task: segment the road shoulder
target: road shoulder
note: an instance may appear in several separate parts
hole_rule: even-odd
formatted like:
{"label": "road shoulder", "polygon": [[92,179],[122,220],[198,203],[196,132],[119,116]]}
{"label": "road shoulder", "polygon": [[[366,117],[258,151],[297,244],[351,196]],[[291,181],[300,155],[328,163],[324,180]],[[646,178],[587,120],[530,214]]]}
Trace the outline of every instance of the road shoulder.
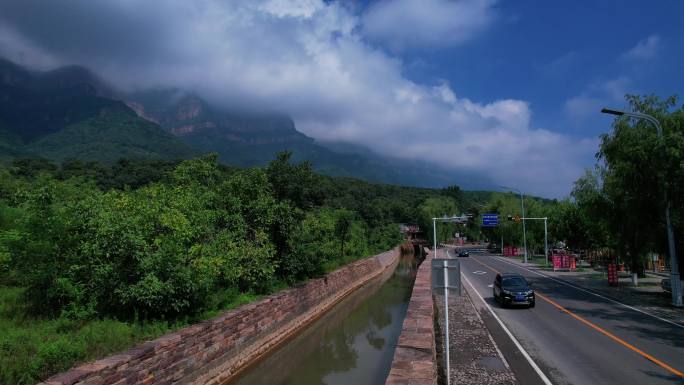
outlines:
{"label": "road shoulder", "polygon": [[[507,361],[500,352],[468,294],[464,291],[462,296],[454,295],[449,296],[450,359],[451,369],[451,384],[475,385],[480,384],[512,384],[527,383],[517,381]],[[439,359],[444,361],[444,297],[435,293],[436,317],[439,325],[438,348],[441,353]]]}

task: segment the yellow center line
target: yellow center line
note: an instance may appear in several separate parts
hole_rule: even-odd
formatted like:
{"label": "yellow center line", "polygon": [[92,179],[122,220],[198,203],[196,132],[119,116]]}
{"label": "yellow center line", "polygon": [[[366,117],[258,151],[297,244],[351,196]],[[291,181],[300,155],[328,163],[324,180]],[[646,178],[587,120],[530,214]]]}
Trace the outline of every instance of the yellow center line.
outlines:
{"label": "yellow center line", "polygon": [[[558,309],[574,318],[593,329],[601,333],[627,348],[633,351],[652,362],[672,373],[684,379],[684,373],[674,368],[660,360],[629,343],[601,327],[593,323],[569,310],[548,297],[534,290],[536,295]],[[498,270],[472,256],[471,259],[491,270],[499,274],[501,273]]]}

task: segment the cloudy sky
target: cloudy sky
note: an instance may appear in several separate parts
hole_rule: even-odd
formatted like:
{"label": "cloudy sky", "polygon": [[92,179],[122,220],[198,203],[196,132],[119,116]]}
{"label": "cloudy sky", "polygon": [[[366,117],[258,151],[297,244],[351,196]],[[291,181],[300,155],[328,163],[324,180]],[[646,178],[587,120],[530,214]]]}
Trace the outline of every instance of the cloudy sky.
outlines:
{"label": "cloudy sky", "polygon": [[476,172],[499,183],[547,197],[564,197],[584,168],[593,165],[599,135],[610,128],[611,119],[598,113],[602,106],[624,107],[624,93],[682,94],[684,59],[684,2],[669,0],[653,2],[618,0],[593,1],[431,0],[330,1],[314,0],[3,0],[0,4],[0,55],[38,70],[66,64],[84,64],[117,86],[127,89],[174,86],[196,91],[216,104],[233,105],[243,103],[290,114],[301,131],[320,140],[360,143],[382,154],[429,160],[467,172]]}

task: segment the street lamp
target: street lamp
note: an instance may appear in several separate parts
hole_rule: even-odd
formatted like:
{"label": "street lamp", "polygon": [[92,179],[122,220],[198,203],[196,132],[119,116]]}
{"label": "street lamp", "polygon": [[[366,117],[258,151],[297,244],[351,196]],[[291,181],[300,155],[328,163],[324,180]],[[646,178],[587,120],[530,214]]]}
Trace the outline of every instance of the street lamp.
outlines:
{"label": "street lamp", "polygon": [[527,263],[527,256],[526,235],[525,217],[524,204],[524,200],[522,192],[519,190],[511,187],[503,186],[499,186],[500,188],[507,189],[513,191],[518,192],[520,196],[521,201],[522,219],[523,227],[524,259],[524,263]]}
{"label": "street lamp", "polygon": [[[676,307],[683,306],[682,301],[681,284],[679,272],[678,261],[676,255],[675,245],[670,213],[670,202],[667,195],[667,187],[666,185],[664,190],[665,204],[665,215],[668,241],[668,245],[670,257],[671,277],[672,305]],[[657,119],[653,116],[641,113],[609,109],[604,107],[600,112],[618,116],[625,116],[648,121],[656,127],[658,137],[661,142],[663,137],[662,127]]]}

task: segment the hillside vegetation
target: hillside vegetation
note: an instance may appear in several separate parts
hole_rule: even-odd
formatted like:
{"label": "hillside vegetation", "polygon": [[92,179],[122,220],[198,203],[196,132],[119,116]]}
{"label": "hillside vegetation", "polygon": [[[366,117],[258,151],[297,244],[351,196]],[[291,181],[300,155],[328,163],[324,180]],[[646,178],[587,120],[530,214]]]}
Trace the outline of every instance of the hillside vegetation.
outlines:
{"label": "hillside vegetation", "polygon": [[97,161],[111,164],[121,158],[134,159],[186,159],[200,154],[157,125],[137,116],[135,112],[123,103],[110,96],[111,92],[92,73],[81,67],[72,66],[42,73],[31,72],[0,58],[0,149],[0,162],[7,162],[21,157],[36,156],[59,162],[66,159],[80,159],[86,161]]}
{"label": "hillside vegetation", "polygon": [[324,274],[342,264],[395,247],[402,239],[397,222],[419,222],[427,224],[432,216],[454,211],[467,199],[435,190],[374,184],[351,179],[333,178],[314,173],[308,163],[292,164],[289,153],[282,153],[265,168],[238,169],[219,165],[215,155],[184,161],[120,161],[111,166],[70,160],[58,166],[42,159],[15,160],[10,167],[0,168],[0,323],[5,331],[0,338],[0,384],[32,384],[76,363],[108,354],[254,299],[294,283]]}

